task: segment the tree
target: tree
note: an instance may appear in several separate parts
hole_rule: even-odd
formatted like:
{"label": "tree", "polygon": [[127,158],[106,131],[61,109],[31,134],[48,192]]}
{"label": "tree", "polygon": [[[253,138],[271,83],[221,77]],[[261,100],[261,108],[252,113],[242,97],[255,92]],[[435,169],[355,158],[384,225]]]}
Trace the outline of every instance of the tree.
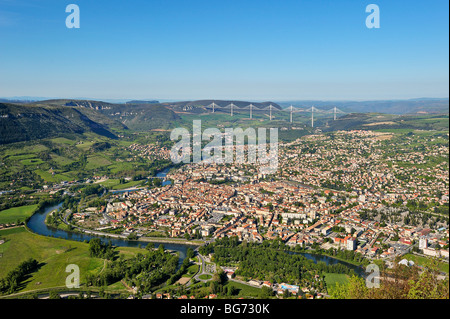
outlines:
{"label": "tree", "polygon": [[335,287],[329,289],[329,292],[331,299],[365,299],[368,295],[368,289],[365,284],[364,279],[356,276],[352,276],[347,284],[342,284],[336,283]]}
{"label": "tree", "polygon": [[214,280],[212,281],[211,281],[210,285],[211,293],[215,294],[216,293],[218,292],[219,286],[219,282],[218,282]]}
{"label": "tree", "polygon": [[229,296],[233,296],[238,294],[239,292],[239,291],[235,286],[231,285],[229,285],[228,288],[227,295]]}
{"label": "tree", "polygon": [[213,277],[213,280],[218,282],[219,284],[223,284],[227,281],[227,277],[224,271],[222,270],[220,270],[215,273]]}
{"label": "tree", "polygon": [[115,253],[111,241],[108,242],[108,244],[104,244],[99,238],[92,238],[89,242],[89,252],[91,257],[104,258],[110,260],[114,259]]}
{"label": "tree", "polygon": [[191,259],[194,258],[194,251],[190,246],[187,250],[187,258]]}
{"label": "tree", "polygon": [[273,296],[274,294],[274,292],[272,288],[265,286],[264,285],[261,289],[261,293],[260,294],[261,298],[268,298]]}
{"label": "tree", "polygon": [[55,291],[51,291],[49,294],[49,299],[61,299],[60,295],[56,292]]}
{"label": "tree", "polygon": [[103,246],[100,239],[98,238],[92,238],[89,242],[89,252],[91,257],[102,257],[103,255]]}
{"label": "tree", "polygon": [[162,186],[162,179],[158,178],[153,178],[153,184],[155,187],[159,187]]}
{"label": "tree", "polygon": [[448,278],[440,281],[437,277],[439,270],[435,260],[419,275],[419,270],[416,266],[411,267],[399,265],[397,260],[393,269],[388,271],[383,269],[379,288],[368,288],[363,278],[353,276],[349,279],[349,283],[345,285],[336,284],[334,288],[328,290],[332,299],[449,299],[449,283]]}
{"label": "tree", "polygon": [[412,280],[408,282],[410,289],[407,294],[408,299],[449,299],[449,282],[447,277],[445,280],[439,280],[437,277],[439,273],[438,265],[436,260],[432,260],[431,264],[425,271],[420,274],[419,278],[416,282],[412,281]]}

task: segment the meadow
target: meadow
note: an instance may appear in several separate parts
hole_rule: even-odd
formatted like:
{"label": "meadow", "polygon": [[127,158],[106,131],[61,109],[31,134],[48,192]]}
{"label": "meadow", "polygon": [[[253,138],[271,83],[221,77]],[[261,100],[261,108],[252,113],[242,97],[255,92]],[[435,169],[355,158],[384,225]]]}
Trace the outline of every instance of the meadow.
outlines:
{"label": "meadow", "polygon": [[[40,188],[45,185],[88,178],[97,175],[106,175],[117,180],[122,177],[132,177],[136,174],[146,175],[154,162],[140,157],[130,160],[130,152],[127,147],[138,139],[145,143],[159,134],[146,132],[146,138],[139,135],[131,135],[123,140],[113,140],[87,133],[76,137],[61,137],[9,144],[0,146],[0,190],[17,189],[24,187],[23,190]],[[98,146],[103,144],[108,146],[102,148]],[[107,186],[117,186],[117,182]],[[135,182],[125,186],[134,186]]]}
{"label": "meadow", "polygon": [[348,275],[344,274],[328,273],[326,273],[324,274],[325,278],[324,278],[328,288],[335,286],[338,282],[341,285],[346,284],[349,282],[348,277],[349,279]]}
{"label": "meadow", "polygon": [[[30,277],[20,284],[20,292],[44,291],[53,288],[64,288],[67,276],[66,267],[71,264],[77,265],[80,270],[80,283],[82,287],[85,282],[85,278],[86,274],[97,274],[101,272],[107,262],[105,259],[89,257],[89,243],[73,241],[43,236],[32,233],[23,227],[18,227],[9,229],[0,230],[0,237],[6,241],[0,245],[0,278],[4,276],[22,262],[30,258],[34,258],[39,262],[40,266],[38,270],[30,275]],[[144,252],[144,249],[129,247],[117,247],[116,250],[126,258],[130,258],[139,252]],[[110,288],[116,292],[122,288],[116,286]],[[109,290],[108,286],[105,291]]]}
{"label": "meadow", "polygon": [[15,207],[0,211],[0,224],[4,224],[15,223],[18,221],[22,222],[33,214],[36,209],[38,205],[34,204],[35,205],[30,205]]}
{"label": "meadow", "polygon": [[238,292],[237,297],[247,298],[252,297],[258,298],[261,294],[261,288],[259,288],[251,286],[237,282],[232,281],[228,281],[225,285],[226,286],[234,286]]}
{"label": "meadow", "polygon": [[[408,260],[413,261],[416,265],[424,267],[429,265],[430,264],[432,259],[427,257],[415,255],[415,254],[408,253],[401,258],[405,258]],[[439,270],[448,274],[449,272],[449,264],[444,262],[438,262],[438,266]]]}

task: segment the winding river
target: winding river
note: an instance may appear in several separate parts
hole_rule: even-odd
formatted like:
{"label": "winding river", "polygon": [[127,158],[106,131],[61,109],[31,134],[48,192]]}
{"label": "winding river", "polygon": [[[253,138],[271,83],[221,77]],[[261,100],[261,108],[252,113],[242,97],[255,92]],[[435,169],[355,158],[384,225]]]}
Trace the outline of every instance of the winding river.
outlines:
{"label": "winding river", "polygon": [[[111,241],[112,245],[123,247],[137,247],[140,245],[144,248],[149,242],[139,241],[133,241],[124,239],[109,237],[101,237],[89,234],[76,232],[72,232],[54,228],[46,225],[45,222],[46,216],[55,209],[59,209],[62,205],[62,203],[59,204],[46,207],[42,212],[35,213],[28,221],[27,226],[33,232],[41,235],[70,240],[83,241],[88,241],[93,238],[100,238],[102,241],[107,242]],[[194,246],[190,245],[162,242],[151,242],[157,247],[161,244],[168,250],[179,252],[179,259],[181,263],[186,256],[187,249]],[[169,168],[163,170],[156,175],[157,177],[164,178],[169,170]],[[170,183],[170,181],[166,181],[163,183]]]}
{"label": "winding river", "polygon": [[[66,230],[57,229],[46,225],[45,222],[46,216],[55,209],[59,209],[62,205],[62,202],[61,204],[46,207],[42,212],[35,213],[29,220],[27,224],[28,228],[35,233],[46,236],[70,240],[83,241],[88,241],[92,238],[99,238],[105,242],[111,241],[112,244],[116,246],[127,247],[137,247],[140,245],[144,247],[148,243],[141,241],[132,241],[124,239],[107,237],[100,237],[93,235],[83,233],[64,231]],[[340,263],[352,269],[360,276],[364,276],[364,268],[327,256],[307,253],[288,252],[288,253],[301,254],[316,263],[321,261],[326,263],[327,265]],[[179,261],[182,262],[186,256],[187,250],[191,245],[160,242],[153,242],[156,248],[162,243],[166,249],[173,251],[179,252]]]}
{"label": "winding river", "polygon": [[361,266],[358,266],[329,256],[317,254],[299,252],[295,252],[289,251],[288,253],[296,254],[300,254],[316,263],[321,262],[325,262],[326,265],[330,265],[341,264],[351,269],[355,272],[355,274],[361,277],[365,277],[366,275],[365,269]]}
{"label": "winding river", "polygon": [[[28,221],[27,226],[33,232],[41,235],[70,240],[83,241],[88,241],[93,238],[99,238],[105,242],[111,242],[113,246],[128,247],[137,247],[140,245],[144,247],[147,245],[147,242],[141,241],[133,241],[119,238],[107,237],[101,237],[91,234],[72,232],[54,228],[46,225],[45,220],[47,215],[54,210],[59,209],[62,205],[62,203],[55,205],[46,207],[42,212],[35,213]],[[321,261],[326,263],[327,265],[340,263],[352,269],[360,276],[364,276],[364,270],[363,268],[328,256],[305,253],[297,253],[303,255],[316,263]],[[186,256],[187,250],[189,247],[193,247],[192,245],[172,243],[162,242],[151,242],[157,247],[161,244],[168,250],[179,252],[179,261],[182,262]],[[157,174],[157,177],[164,178],[169,170],[169,168],[167,168]],[[165,181],[163,185],[167,185],[171,181]],[[123,190],[116,192],[124,192]]]}
{"label": "winding river", "polygon": [[[102,237],[84,233],[66,231],[48,226],[45,223],[46,216],[55,209],[59,209],[62,205],[62,202],[61,204],[46,207],[42,212],[35,213],[28,221],[27,226],[33,232],[41,235],[70,240],[83,241],[88,241],[93,238],[99,238],[104,242],[111,242],[113,246],[128,247],[137,247],[140,245],[144,247],[150,242],[139,241],[133,241],[124,239],[109,237]],[[186,256],[187,250],[191,245],[168,243],[164,242],[152,242],[157,248],[162,243],[166,249],[179,252],[179,258],[181,263]]]}

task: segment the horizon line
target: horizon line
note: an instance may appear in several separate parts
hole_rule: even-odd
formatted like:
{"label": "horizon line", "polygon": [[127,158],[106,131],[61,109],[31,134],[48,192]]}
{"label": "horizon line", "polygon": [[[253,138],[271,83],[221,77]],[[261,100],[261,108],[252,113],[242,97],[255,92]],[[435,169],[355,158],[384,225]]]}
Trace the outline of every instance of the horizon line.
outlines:
{"label": "horizon line", "polygon": [[423,100],[448,100],[450,97],[422,97],[400,98],[390,98],[368,99],[325,99],[315,98],[281,99],[265,100],[245,98],[234,98],[236,99],[222,98],[217,99],[211,98],[181,99],[169,99],[147,98],[111,98],[77,97],[46,97],[24,96],[3,97],[3,95],[0,99],[11,100],[39,101],[52,100],[62,100],[66,99],[77,100],[104,101],[102,102],[113,101],[152,101],[157,101],[161,103],[170,102],[182,102],[206,100],[219,101],[240,101],[269,102],[278,102],[282,103],[302,101],[332,102],[362,102],[385,101],[400,101]]}

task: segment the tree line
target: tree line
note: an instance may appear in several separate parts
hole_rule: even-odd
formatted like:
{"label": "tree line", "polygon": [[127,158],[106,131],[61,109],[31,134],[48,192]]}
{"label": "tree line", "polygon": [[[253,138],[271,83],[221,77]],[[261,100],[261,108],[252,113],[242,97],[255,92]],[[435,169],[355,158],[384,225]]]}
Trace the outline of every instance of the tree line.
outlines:
{"label": "tree line", "polygon": [[[90,274],[86,275],[86,282],[88,286],[106,286],[114,283],[123,279],[130,286],[138,287],[140,292],[145,293],[150,292],[151,288],[162,284],[167,281],[172,282],[176,281],[182,274],[185,270],[186,265],[182,265],[183,270],[177,271],[178,260],[178,256],[164,251],[164,246],[161,245],[156,251],[148,248],[146,254],[138,253],[133,258],[125,259],[123,255],[107,263],[106,268],[99,274]],[[98,243],[93,245],[96,247]]]}
{"label": "tree line", "polygon": [[213,259],[221,266],[225,265],[238,264],[239,266],[235,273],[239,276],[261,280],[268,280],[272,282],[297,284],[314,281],[315,278],[322,273],[331,273],[354,274],[354,271],[341,263],[328,265],[324,262],[315,263],[311,260],[300,254],[285,250],[285,244],[279,240],[256,243],[239,242],[236,236],[217,240],[216,242],[200,247],[198,251],[202,254],[214,253]]}
{"label": "tree line", "polygon": [[8,273],[5,277],[0,280],[0,293],[5,294],[11,294],[17,291],[21,282],[26,279],[27,275],[33,272],[38,268],[39,264],[36,259],[30,258],[20,264],[15,268]]}

